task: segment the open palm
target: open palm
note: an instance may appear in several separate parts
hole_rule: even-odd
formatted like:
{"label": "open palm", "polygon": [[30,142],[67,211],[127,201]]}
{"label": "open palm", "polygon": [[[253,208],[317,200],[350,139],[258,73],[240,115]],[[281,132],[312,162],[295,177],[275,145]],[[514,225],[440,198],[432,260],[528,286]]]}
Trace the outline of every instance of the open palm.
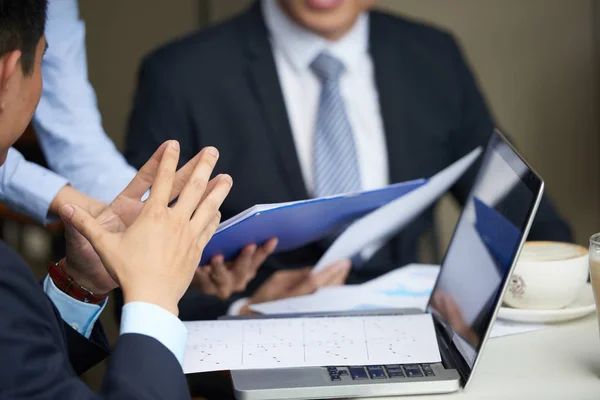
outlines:
{"label": "open palm", "polygon": [[[144,204],[142,198],[152,185],[156,177],[166,144],[164,142],[118,197],[109,205],[92,214],[104,229],[110,232],[122,232],[134,222],[140,213]],[[99,294],[106,293],[119,286],[108,272],[88,240],[76,230],[68,220],[63,219],[65,226],[65,233],[67,245],[65,262],[64,266],[65,270],[74,280],[94,293]],[[192,173],[200,155],[200,153],[177,171],[171,194],[171,200],[175,199],[179,194]],[[207,192],[215,185],[211,180]],[[90,207],[81,207],[90,211]]]}

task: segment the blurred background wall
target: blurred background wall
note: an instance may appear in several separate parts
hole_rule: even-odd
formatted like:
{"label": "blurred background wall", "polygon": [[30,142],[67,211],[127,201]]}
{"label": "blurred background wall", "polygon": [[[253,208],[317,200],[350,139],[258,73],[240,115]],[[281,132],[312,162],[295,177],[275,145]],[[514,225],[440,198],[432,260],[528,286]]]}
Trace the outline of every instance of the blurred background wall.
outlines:
{"label": "blurred background wall", "polygon": [[[589,235],[600,230],[600,148],[598,58],[600,31],[600,0],[380,0],[380,8],[429,22],[452,31],[459,40],[478,78],[500,127],[515,138],[521,150],[547,181],[547,190],[574,228],[577,242],[586,245]],[[100,1],[80,0],[81,13],[87,24],[88,59],[90,79],[96,89],[106,131],[121,149],[136,82],[137,69],[143,56],[157,46],[209,24],[216,23],[242,10],[250,4],[251,0],[106,0]],[[438,210],[442,228],[442,246],[446,245],[457,217],[457,208],[450,199],[445,199]],[[117,333],[111,310],[102,316],[113,340]],[[87,375],[88,380],[93,387],[98,387],[102,374],[101,366]]]}

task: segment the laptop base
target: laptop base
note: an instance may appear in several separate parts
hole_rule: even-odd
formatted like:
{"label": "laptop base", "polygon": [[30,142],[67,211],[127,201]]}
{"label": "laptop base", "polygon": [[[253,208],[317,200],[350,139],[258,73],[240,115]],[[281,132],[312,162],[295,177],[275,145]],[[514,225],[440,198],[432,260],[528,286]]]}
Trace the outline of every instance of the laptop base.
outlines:
{"label": "laptop base", "polygon": [[[382,380],[370,372],[369,367],[357,367],[364,368],[367,375],[372,375],[361,379],[355,379],[347,374],[351,367],[322,367],[258,370],[231,371],[235,396],[239,400],[304,399],[317,399],[409,395],[451,393],[460,390],[460,378],[458,372],[453,369],[445,369],[442,363],[429,365],[435,376],[408,377],[404,372],[401,377],[390,373],[391,369],[387,370],[388,366],[377,366],[373,367],[385,371]],[[332,373],[329,369],[335,368],[341,370],[334,375],[336,380],[332,380]],[[337,374],[342,371],[347,371],[343,374]],[[404,368],[399,370],[410,371]],[[397,365],[393,368],[401,367]]]}

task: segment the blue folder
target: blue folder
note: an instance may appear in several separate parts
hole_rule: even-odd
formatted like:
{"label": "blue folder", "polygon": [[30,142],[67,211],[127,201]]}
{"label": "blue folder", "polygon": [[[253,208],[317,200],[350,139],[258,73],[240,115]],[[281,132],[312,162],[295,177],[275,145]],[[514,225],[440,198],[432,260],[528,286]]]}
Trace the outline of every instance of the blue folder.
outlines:
{"label": "blue folder", "polygon": [[420,187],[426,183],[425,179],[411,181],[390,185],[384,188],[352,194],[334,196],[280,204],[256,206],[222,223],[204,250],[200,265],[206,265],[212,257],[221,254],[228,260],[233,259],[246,245],[254,243],[261,245],[274,236],[280,239],[275,253],[293,250],[339,232],[356,219]]}

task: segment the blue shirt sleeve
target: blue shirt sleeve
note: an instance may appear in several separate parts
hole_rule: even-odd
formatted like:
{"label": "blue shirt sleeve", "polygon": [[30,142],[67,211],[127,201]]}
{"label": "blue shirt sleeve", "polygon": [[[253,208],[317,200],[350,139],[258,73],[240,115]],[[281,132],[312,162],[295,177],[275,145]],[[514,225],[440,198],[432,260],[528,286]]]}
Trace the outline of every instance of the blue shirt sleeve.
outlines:
{"label": "blue shirt sleeve", "polygon": [[102,305],[86,303],[77,300],[69,296],[56,287],[50,276],[46,276],[44,283],[44,290],[58,310],[63,320],[74,329],[87,338],[89,338],[96,322],[107,303],[106,299]]}
{"label": "blue shirt sleeve", "polygon": [[[143,302],[131,302],[124,305],[122,313],[120,334],[139,334],[153,337],[173,353],[181,365],[184,357],[188,333],[183,323],[175,315],[156,305]],[[106,305],[107,300],[101,305],[85,303],[74,299],[57,288],[49,276],[45,276],[44,285],[44,290],[56,307],[64,321],[87,338],[90,336],[95,324]]]}
{"label": "blue shirt sleeve", "polygon": [[77,0],[50,0],[46,36],[49,46],[42,63],[44,85],[41,99],[32,122],[44,154],[53,173],[33,163],[28,162],[15,150],[11,148],[6,164],[0,168],[0,199],[12,209],[25,214],[41,223],[52,222],[48,215],[49,206],[58,192],[68,183],[78,190],[103,202],[110,202],[123,190],[136,174],[137,170],[129,165],[108,136],[104,132],[94,90],[88,79],[85,43],[85,24],[80,20]]}
{"label": "blue shirt sleeve", "polygon": [[12,148],[8,152],[6,162],[0,168],[0,201],[14,211],[28,216],[41,224],[49,223],[48,212],[51,203],[56,195],[68,182],[65,178],[34,163],[28,161],[16,150]]}
{"label": "blue shirt sleeve", "polygon": [[42,63],[42,70],[44,85],[41,99],[34,116],[33,124],[46,158],[51,169],[68,180],[73,187],[101,201],[110,202],[123,190],[136,174],[136,169],[130,166],[104,131],[94,89],[88,79],[85,40],[85,23],[79,19],[78,0],[51,0],[49,4],[48,19],[45,33],[49,46]]}

